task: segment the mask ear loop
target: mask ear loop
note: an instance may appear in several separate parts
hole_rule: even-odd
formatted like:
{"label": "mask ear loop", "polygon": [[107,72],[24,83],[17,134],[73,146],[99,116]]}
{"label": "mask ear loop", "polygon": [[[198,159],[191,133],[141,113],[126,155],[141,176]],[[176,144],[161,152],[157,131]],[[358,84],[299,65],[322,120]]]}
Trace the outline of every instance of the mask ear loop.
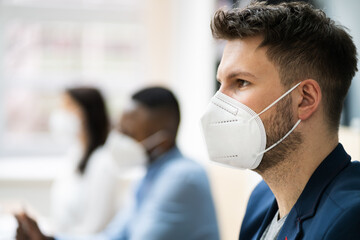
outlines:
{"label": "mask ear loop", "polygon": [[[257,117],[269,109],[281,100],[296,88],[302,83],[300,82],[291,88],[276,100],[263,110],[259,113],[248,120],[250,121]],[[301,120],[300,118],[291,129],[291,130],[275,143],[271,146],[263,151],[257,154],[257,156],[259,156],[265,153],[270,150],[276,146],[292,133],[299,124],[300,124]]]}
{"label": "mask ear loop", "polygon": [[269,109],[281,100],[296,88],[302,83],[300,82],[298,83],[294,86],[291,88],[276,100],[263,110],[259,113],[256,115],[255,115],[251,118],[248,120],[250,121],[259,116],[263,113]]}
{"label": "mask ear loop", "polygon": [[145,148],[146,150],[150,150],[156,147],[162,143],[166,140],[168,135],[165,130],[160,130],[156,132],[140,142]]}
{"label": "mask ear loop", "polygon": [[257,156],[261,155],[265,153],[270,150],[276,146],[281,142],[292,133],[299,124],[300,124],[301,120],[300,118],[295,124],[290,131],[279,140],[271,146],[263,151],[257,154]]}

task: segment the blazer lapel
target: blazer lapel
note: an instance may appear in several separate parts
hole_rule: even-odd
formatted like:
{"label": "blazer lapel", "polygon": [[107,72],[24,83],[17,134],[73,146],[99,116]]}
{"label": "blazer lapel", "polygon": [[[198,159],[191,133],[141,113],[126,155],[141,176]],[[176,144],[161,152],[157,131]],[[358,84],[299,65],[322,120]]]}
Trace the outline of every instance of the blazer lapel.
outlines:
{"label": "blazer lapel", "polygon": [[293,240],[298,238],[301,231],[301,222],[300,218],[297,217],[297,215],[296,211],[291,211],[288,216],[279,234],[277,239],[280,240]]}
{"label": "blazer lapel", "polygon": [[341,144],[339,144],[318,167],[309,180],[299,198],[289,214],[281,230],[277,239],[280,240],[293,240],[300,237],[302,229],[302,222],[314,216],[322,196],[327,187],[341,170],[343,170],[349,163],[351,158],[344,150]]}
{"label": "blazer lapel", "polygon": [[275,197],[271,206],[267,212],[261,226],[259,231],[258,232],[256,239],[259,240],[269,224],[270,224],[275,215],[278,210],[278,206]]}

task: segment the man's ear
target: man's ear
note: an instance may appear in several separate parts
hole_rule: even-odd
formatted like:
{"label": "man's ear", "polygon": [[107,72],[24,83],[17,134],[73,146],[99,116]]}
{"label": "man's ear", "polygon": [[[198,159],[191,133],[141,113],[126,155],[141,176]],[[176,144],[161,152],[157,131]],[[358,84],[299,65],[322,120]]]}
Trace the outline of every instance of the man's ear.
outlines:
{"label": "man's ear", "polygon": [[298,106],[297,110],[298,114],[298,118],[302,120],[303,121],[307,119],[312,116],[312,115],[319,107],[322,97],[321,89],[317,81],[316,81],[312,79],[308,79],[303,81],[302,81],[300,85],[298,87],[298,94],[299,92],[297,103],[298,101]]}

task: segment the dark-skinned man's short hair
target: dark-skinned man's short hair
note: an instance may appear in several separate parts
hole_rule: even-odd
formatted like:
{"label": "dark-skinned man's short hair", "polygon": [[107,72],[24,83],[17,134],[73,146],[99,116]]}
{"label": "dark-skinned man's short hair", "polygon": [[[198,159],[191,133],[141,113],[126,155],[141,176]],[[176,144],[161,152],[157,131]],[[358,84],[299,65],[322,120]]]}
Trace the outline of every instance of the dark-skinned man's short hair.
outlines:
{"label": "dark-skinned man's short hair", "polygon": [[214,37],[218,39],[232,40],[255,36],[262,36],[263,40],[259,47],[267,47],[267,57],[278,69],[281,81],[284,86],[289,87],[304,79],[314,79],[319,83],[323,97],[323,104],[327,122],[332,130],[338,130],[343,103],[357,68],[356,48],[351,37],[342,26],[337,24],[325,15],[323,11],[314,8],[309,4],[302,2],[283,3],[276,5],[269,5],[265,2],[253,2],[244,9],[235,8],[228,11],[221,9],[216,12],[211,23],[211,29]]}
{"label": "dark-skinned man's short hair", "polygon": [[169,119],[169,121],[174,121],[174,127],[177,128],[173,130],[176,132],[180,122],[180,110],[178,102],[174,94],[169,90],[165,88],[161,87],[150,87],[141,90],[137,92],[132,95],[132,99],[137,102],[141,104],[147,108],[152,111],[159,111],[165,114]]}

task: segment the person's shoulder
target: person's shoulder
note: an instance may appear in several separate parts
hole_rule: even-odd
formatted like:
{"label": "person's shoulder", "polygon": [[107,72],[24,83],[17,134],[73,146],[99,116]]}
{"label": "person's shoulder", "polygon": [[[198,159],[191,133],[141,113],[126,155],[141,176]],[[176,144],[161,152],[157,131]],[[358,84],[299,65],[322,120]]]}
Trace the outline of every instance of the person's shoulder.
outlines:
{"label": "person's shoulder", "polygon": [[89,158],[86,169],[86,175],[103,174],[105,175],[103,176],[113,176],[117,175],[117,170],[116,166],[113,161],[110,154],[104,146],[100,146],[93,151]]}
{"label": "person's shoulder", "polygon": [[[302,206],[307,205],[312,210],[305,212],[308,214],[303,216],[304,220],[302,224],[303,228],[304,239],[310,238],[313,239],[360,239],[358,227],[360,224],[360,218],[357,217],[360,215],[360,164],[357,162],[349,162],[331,181],[324,191],[319,193],[319,202],[315,201],[306,203],[304,201]],[[333,171],[339,171],[334,168]],[[308,212],[312,213],[309,216]]]}
{"label": "person's shoulder", "polygon": [[335,203],[338,207],[344,210],[351,208],[355,206],[360,206],[360,162],[354,161],[355,162],[350,162],[348,166],[343,169],[330,185],[325,193],[329,196],[329,199]]}
{"label": "person's shoulder", "polygon": [[176,158],[168,159],[168,160],[161,169],[153,184],[153,191],[152,191],[154,202],[159,202],[163,203],[165,199],[168,202],[174,201],[184,203],[185,205],[190,202],[201,202],[208,204],[211,202],[210,187],[209,181],[206,173],[199,163],[182,156],[177,156]]}
{"label": "person's shoulder", "polygon": [[347,204],[346,206],[340,207],[342,208],[335,217],[331,219],[331,223],[327,229],[324,235],[323,239],[360,239],[360,230],[359,232],[360,220],[359,216],[360,214],[360,196],[358,191],[357,194],[352,196],[358,200],[352,201],[351,204]]}
{"label": "person's shoulder", "polygon": [[206,173],[202,165],[194,160],[185,156],[181,154],[179,154],[179,155],[171,159],[169,159],[167,166],[166,164],[167,172],[176,172],[179,174],[184,174],[188,175],[195,174],[202,174]]}
{"label": "person's shoulder", "polygon": [[310,236],[318,235],[318,239],[360,239],[360,232],[357,227],[360,226],[360,218],[358,217],[360,214],[360,162],[351,162],[343,169],[342,169],[326,188],[321,197],[321,199],[316,208],[316,212],[311,221],[305,222],[303,223],[304,229],[304,233]]}
{"label": "person's shoulder", "polygon": [[189,158],[182,155],[178,155],[167,162],[162,170],[160,180],[168,179],[167,184],[176,184],[178,183],[182,185],[195,185],[208,186],[208,177],[206,172],[203,166],[199,163]]}
{"label": "person's shoulder", "polygon": [[89,161],[101,161],[98,159],[101,159],[105,157],[105,156],[108,157],[108,152],[104,146],[100,146],[93,150],[93,151],[89,157]]}
{"label": "person's shoulder", "polygon": [[354,181],[359,182],[360,180],[360,162],[358,161],[351,161],[339,175],[339,177],[343,179],[347,179],[351,181]]}

